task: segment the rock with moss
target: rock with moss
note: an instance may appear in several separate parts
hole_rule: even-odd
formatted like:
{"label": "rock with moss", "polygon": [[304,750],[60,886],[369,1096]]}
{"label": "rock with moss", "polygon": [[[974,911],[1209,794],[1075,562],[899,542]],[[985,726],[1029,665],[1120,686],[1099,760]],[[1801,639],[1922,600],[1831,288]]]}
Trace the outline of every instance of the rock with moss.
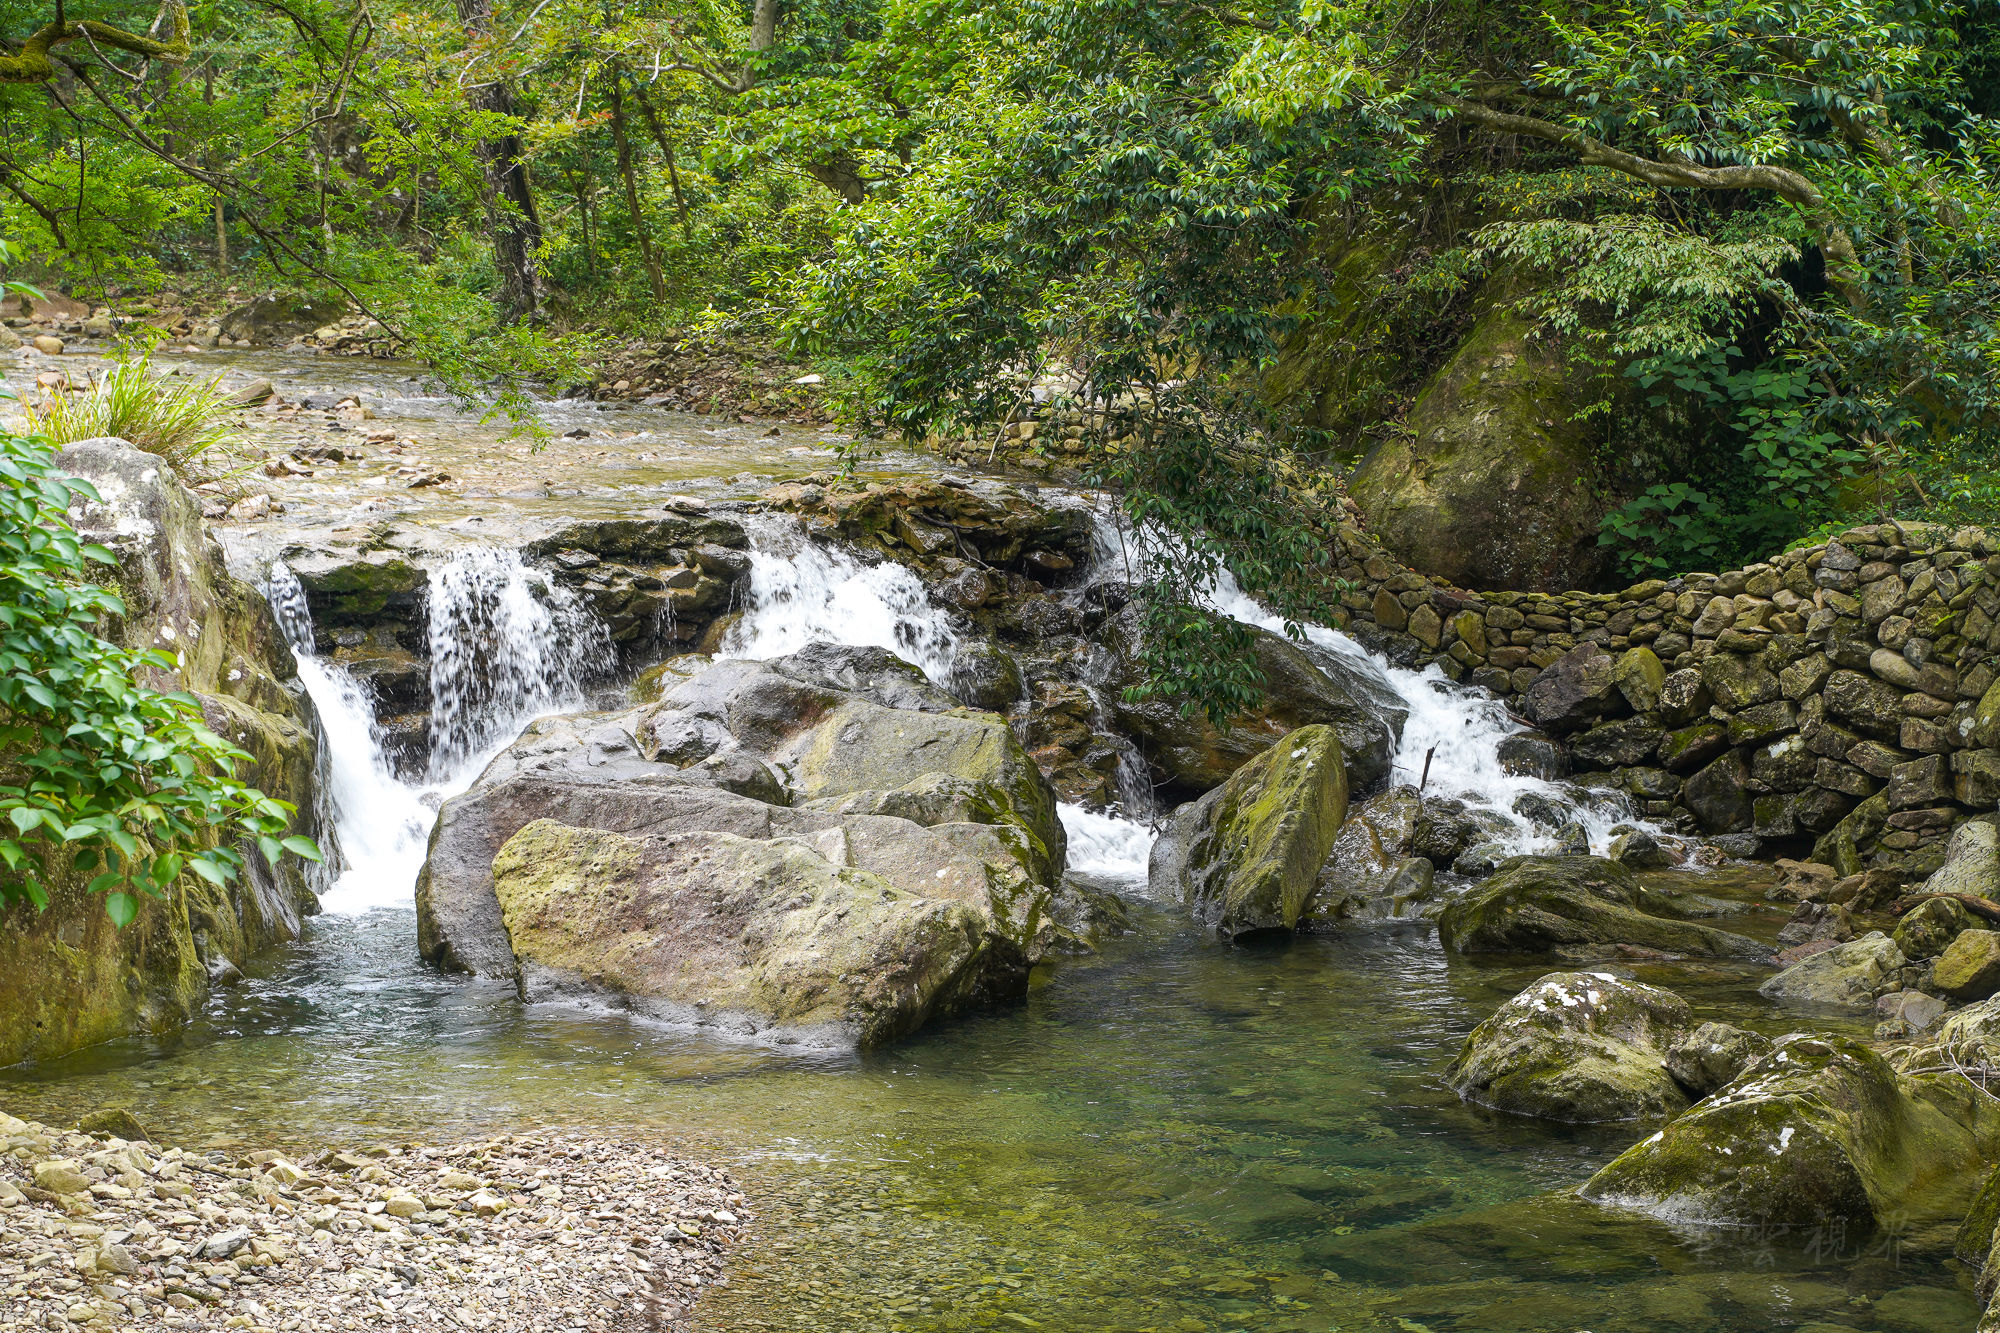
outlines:
{"label": "rock with moss", "polygon": [[1937,897],[1920,902],[1899,920],[1891,936],[1906,958],[1919,961],[1935,958],[1942,953],[1959,934],[1978,925],[1978,921],[1966,907],[1955,898]]}
{"label": "rock with moss", "polygon": [[1353,918],[1384,919],[1412,915],[1433,897],[1435,866],[1429,858],[1414,854],[1414,832],[1424,805],[1414,787],[1402,785],[1352,804],[1316,880],[1314,889],[1301,916],[1301,927],[1327,926]]}
{"label": "rock with moss", "polygon": [[1708,1225],[1813,1228],[1961,1215],[1983,1175],[1979,1167],[2000,1151],[2000,1105],[1958,1075],[1904,1074],[1874,1050],[1853,1039],[1792,1035],[1735,1081],[1604,1167],[1581,1189],[1585,1198],[1645,1211],[1668,1220]]}
{"label": "rock with moss", "polygon": [[1955,936],[1933,965],[1933,983],[1937,990],[1953,999],[1963,1002],[1986,1000],[2000,991],[2000,932],[1988,929],[1968,929]]}
{"label": "rock with moss", "polygon": [[1732,1082],[1748,1068],[1770,1052],[1773,1043],[1768,1037],[1726,1023],[1710,1021],[1677,1035],[1668,1047],[1664,1062],[1667,1071],[1693,1098],[1700,1099]]}
{"label": "rock with moss", "polygon": [[1557,590],[1591,586],[1607,568],[1608,549],[1597,541],[1603,516],[1613,501],[1592,431],[1577,416],[1584,389],[1566,369],[1560,347],[1534,336],[1534,321],[1522,301],[1518,275],[1499,274],[1481,292],[1472,328],[1415,399],[1406,430],[1385,434],[1350,477],[1349,492],[1367,516],[1372,533],[1407,564],[1465,587]]}
{"label": "rock with moss", "polygon": [[1873,1011],[1878,996],[1899,986],[1898,973],[1908,961],[1892,938],[1877,931],[1806,957],[1762,983],[1758,991],[1765,996],[1796,1003],[1857,1012]]}
{"label": "rock with moss", "polygon": [[1183,698],[1164,693],[1129,700],[1124,693],[1144,683],[1140,660],[1143,638],[1136,610],[1129,610],[1118,618],[1108,639],[1116,655],[1116,674],[1109,684],[1115,723],[1132,739],[1155,772],[1167,798],[1192,798],[1211,790],[1285,734],[1308,725],[1330,726],[1339,736],[1352,790],[1363,791],[1387,776],[1408,707],[1372,673],[1357,668],[1337,654],[1260,629],[1251,631],[1256,662],[1264,678],[1264,700],[1255,708],[1233,719],[1227,731],[1217,729],[1201,713],[1187,714]]}
{"label": "rock with moss", "polygon": [[1943,865],[1924,882],[1923,892],[1939,894],[1964,894],[1992,899],[2000,898],[2000,833],[1995,816],[1981,816],[1966,822],[1953,831]]}
{"label": "rock with moss", "polygon": [[1687,1004],[1672,993],[1600,972],[1568,972],[1545,975],[1510,1000],[1470,1034],[1445,1078],[1464,1099],[1496,1110],[1570,1123],[1595,1123],[1674,1115],[1688,1106],[1690,1098],[1667,1072],[1663,1061],[1670,1044],[1693,1025]]}
{"label": "rock with moss", "polygon": [[1346,815],[1348,788],[1339,736],[1329,727],[1313,725],[1289,734],[1238,770],[1221,787],[1175,811],[1154,848],[1149,874],[1156,896],[1182,901],[1199,924],[1226,937],[1296,927]]}
{"label": "rock with moss", "polygon": [[[107,546],[118,559],[112,577],[127,611],[100,631],[130,649],[160,649],[175,661],[173,669],[142,671],[142,685],[194,694],[211,729],[253,756],[237,773],[297,809],[293,831],[324,839],[317,819],[315,749],[309,704],[296,686],[295,662],[260,592],[232,576],[194,498],[159,457],[109,438],[70,444],[55,457],[58,469],[91,483],[101,499],[77,502],[70,519],[83,539]],[[67,876],[54,883],[47,912],[20,902],[0,912],[0,1066],[29,1058],[47,1059],[133,1032],[165,1033],[200,1012],[214,976],[235,973],[261,948],[296,937],[317,903],[307,866],[293,858],[272,867],[251,847],[240,879],[221,887],[190,875],[165,899],[142,898],[137,920],[121,932],[113,928],[98,897]]]}
{"label": "rock with moss", "polygon": [[1529,856],[1510,859],[1488,881],[1446,906],[1438,916],[1439,937],[1448,950],[1459,953],[1552,954],[1576,960],[1612,956],[1621,945],[1690,956],[1762,959],[1770,950],[1752,939],[1676,917],[1679,909],[1669,896],[1647,889],[1625,866],[1589,856]]}
{"label": "rock with moss", "polygon": [[919,899],[954,902],[978,919],[996,958],[1019,956],[1028,967],[1056,942],[1058,926],[1049,919],[1050,893],[1063,874],[1066,847],[1051,790],[1001,718],[967,711],[878,650],[820,649],[768,663],[722,662],[693,673],[663,677],[660,702],[617,712],[540,719],[494,760],[469,791],[444,804],[417,890],[419,945],[425,957],[447,968],[527,982],[494,882],[493,859],[520,830],[539,820],[653,840],[680,835],[725,835],[750,842],[797,841],[829,864],[861,871]]}
{"label": "rock with moss", "polygon": [[906,1035],[925,1023],[979,1005],[1017,999],[1026,992],[1027,954],[991,931],[983,905],[942,894],[919,894],[849,862],[837,840],[752,839],[715,831],[634,836],[537,820],[505,842],[493,863],[494,892],[530,998],[580,991],[616,1001],[652,1019],[778,1043],[869,1047]]}

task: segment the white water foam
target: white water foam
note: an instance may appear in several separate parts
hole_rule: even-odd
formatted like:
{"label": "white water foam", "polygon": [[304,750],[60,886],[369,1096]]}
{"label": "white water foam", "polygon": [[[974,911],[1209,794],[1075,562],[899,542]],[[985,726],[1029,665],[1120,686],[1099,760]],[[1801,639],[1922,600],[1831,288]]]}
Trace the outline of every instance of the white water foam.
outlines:
{"label": "white water foam", "polygon": [[[1603,855],[1618,824],[1642,824],[1618,793],[1582,793],[1575,787],[1508,771],[1499,760],[1499,743],[1530,728],[1509,714],[1503,701],[1485,690],[1452,682],[1435,664],[1418,671],[1395,666],[1338,630],[1311,624],[1302,626],[1307,641],[1338,656],[1391,691],[1409,710],[1393,760],[1393,783],[1423,786],[1424,792],[1457,799],[1502,818],[1511,832],[1498,839],[1512,855],[1553,850],[1557,840],[1512,808],[1519,797],[1532,793],[1552,801],[1585,829],[1593,851]],[[1096,557],[1101,568],[1124,570],[1130,578],[1144,567],[1144,541],[1131,538],[1119,522],[1094,509]],[[1285,621],[1248,596],[1225,569],[1205,599],[1213,610],[1243,623],[1284,635]]]}
{"label": "white water foam", "polygon": [[751,538],[749,580],[743,615],[725,637],[718,657],[763,660],[784,656],[817,642],[886,649],[919,667],[933,683],[944,685],[961,641],[947,614],[932,604],[919,576],[906,566],[888,561],[867,565],[845,552],[814,543],[795,521],[765,520],[745,524]]}
{"label": "white water foam", "polygon": [[1116,814],[1096,812],[1077,804],[1063,803],[1058,807],[1068,843],[1067,868],[1071,873],[1116,884],[1120,890],[1143,893],[1147,885],[1150,854],[1156,835],[1148,825]]}
{"label": "white water foam", "polygon": [[[582,703],[576,688],[581,658],[564,660],[556,613],[538,613],[524,604],[535,591],[518,557],[496,559],[481,551],[466,553],[432,575],[431,629],[433,690],[439,681],[439,646],[448,665],[442,677],[458,709],[458,730],[445,732],[452,759],[442,761],[434,739],[430,779],[418,785],[399,780],[383,752],[368,691],[343,667],[317,656],[303,588],[282,560],[272,565],[266,594],[297,657],[299,676],[316,708],[320,732],[322,788],[333,833],[333,886],[320,897],[323,911],[337,916],[410,906],[437,812],[444,800],[461,792],[533,716]],[[540,632],[551,638],[532,641],[515,657],[520,642]],[[585,632],[569,614],[572,638]],[[441,582],[449,596],[437,596]]]}

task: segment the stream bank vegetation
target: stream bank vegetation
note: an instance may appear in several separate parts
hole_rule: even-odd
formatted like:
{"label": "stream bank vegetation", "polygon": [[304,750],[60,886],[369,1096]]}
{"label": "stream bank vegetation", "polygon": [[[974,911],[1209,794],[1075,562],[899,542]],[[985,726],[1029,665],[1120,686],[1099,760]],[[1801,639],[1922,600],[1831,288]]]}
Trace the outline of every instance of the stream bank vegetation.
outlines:
{"label": "stream bank vegetation", "polygon": [[1371,439],[1399,430],[1422,381],[1480,310],[1504,306],[1578,370],[1559,414],[1596,441],[1601,542],[1621,576],[1723,567],[1881,512],[1959,520],[1993,517],[1995,31],[1985,0],[1832,0],[1510,6],[1280,3],[1216,6],[1152,0],[677,0],[608,9],[592,0],[150,5],[110,1],[84,22],[16,6],[0,24],[20,45],[0,84],[0,212],[42,272],[97,295],[229,282],[334,299],[378,319],[459,392],[514,403],[531,384],[582,384],[603,336],[750,336],[813,359],[850,422],[914,436],[985,436],[1061,403],[1088,407],[1083,471],[1124,491],[1129,517],[1163,533],[1148,570],[1164,678],[1193,672],[1212,712],[1255,684],[1237,668],[1204,671],[1231,631],[1190,608],[1220,567],[1290,617],[1326,619],[1337,593],[1318,545],[1334,523],[1344,440],[1303,404],[1330,383],[1367,410]]}

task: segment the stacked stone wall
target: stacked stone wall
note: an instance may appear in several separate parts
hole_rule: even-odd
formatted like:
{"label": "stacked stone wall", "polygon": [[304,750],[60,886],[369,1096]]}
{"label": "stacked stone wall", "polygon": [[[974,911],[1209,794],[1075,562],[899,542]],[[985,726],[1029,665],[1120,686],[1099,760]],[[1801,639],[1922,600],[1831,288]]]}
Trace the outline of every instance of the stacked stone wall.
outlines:
{"label": "stacked stone wall", "polygon": [[1574,771],[1606,774],[1654,817],[1679,817],[1704,831],[1814,844],[1813,855],[1847,872],[1878,863],[1919,876],[1940,862],[1950,830],[1971,815],[1994,812],[2000,791],[2000,543],[1982,529],[1890,522],[1853,529],[1822,545],[1794,550],[1736,571],[1649,580],[1610,594],[1466,591],[1410,570],[1361,530],[1344,530],[1337,565],[1351,585],[1342,599],[1352,633],[1405,664],[1437,663],[1449,676],[1503,694],[1522,716],[1564,742]]}

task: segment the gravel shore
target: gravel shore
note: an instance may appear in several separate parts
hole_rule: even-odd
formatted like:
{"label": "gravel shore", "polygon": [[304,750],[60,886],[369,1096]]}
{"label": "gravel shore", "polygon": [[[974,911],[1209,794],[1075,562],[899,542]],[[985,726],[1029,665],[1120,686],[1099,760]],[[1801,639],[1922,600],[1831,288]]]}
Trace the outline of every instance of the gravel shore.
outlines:
{"label": "gravel shore", "polygon": [[414,1329],[522,1330],[684,1330],[703,1288],[724,1282],[723,1255],[749,1224],[743,1198],[725,1173],[650,1145],[542,1131],[444,1147],[334,1149],[293,1159],[272,1150],[237,1154],[158,1148],[144,1141],[64,1131],[0,1115],[0,1329],[119,1328],[295,1330]]}

